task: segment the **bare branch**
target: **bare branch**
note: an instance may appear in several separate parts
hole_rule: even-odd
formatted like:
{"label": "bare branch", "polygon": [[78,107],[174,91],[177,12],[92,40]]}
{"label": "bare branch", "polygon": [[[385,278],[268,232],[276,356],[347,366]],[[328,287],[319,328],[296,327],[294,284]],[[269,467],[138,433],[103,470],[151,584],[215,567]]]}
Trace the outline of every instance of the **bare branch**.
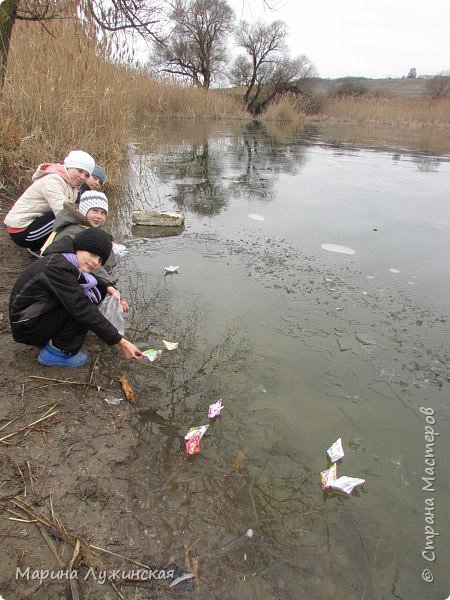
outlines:
{"label": "bare branch", "polygon": [[155,46],[152,59],[153,63],[162,72],[166,72],[190,78],[197,85],[208,89],[214,76],[220,73],[226,60],[225,38],[232,30],[234,15],[232,10],[224,0],[176,0],[169,18],[174,25],[170,36]]}
{"label": "bare branch", "polygon": [[244,98],[245,105],[248,107],[250,102],[250,96],[258,79],[258,72],[265,63],[273,63],[280,54],[286,50],[286,44],[285,40],[287,35],[286,25],[281,21],[275,21],[270,24],[258,23],[251,25],[244,20],[239,26],[236,32],[236,37],[238,45],[244,49],[248,56],[252,67],[252,71],[251,75]]}
{"label": "bare branch", "polygon": [[162,8],[155,2],[149,2],[145,0],[111,0],[109,8],[105,9],[105,4],[103,0],[82,0],[84,10],[93,20],[99,29],[113,33],[126,31],[136,33],[144,38],[149,38],[155,41],[159,41],[159,32],[162,13]]}

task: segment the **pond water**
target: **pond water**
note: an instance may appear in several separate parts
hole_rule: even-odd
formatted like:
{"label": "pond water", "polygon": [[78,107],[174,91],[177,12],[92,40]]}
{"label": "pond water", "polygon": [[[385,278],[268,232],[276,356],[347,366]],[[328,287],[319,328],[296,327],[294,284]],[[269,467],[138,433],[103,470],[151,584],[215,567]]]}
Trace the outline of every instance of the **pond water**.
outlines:
{"label": "pond water", "polygon": [[[111,228],[130,253],[117,267],[118,285],[134,307],[127,321],[127,336],[143,348],[162,348],[162,339],[179,342],[178,350],[164,353],[158,361],[124,366],[141,404],[134,423],[140,446],[129,472],[131,494],[126,508],[135,516],[136,527],[129,535],[129,546],[159,565],[174,563],[183,569],[186,547],[200,562],[200,588],[184,583],[169,595],[207,598],[358,599],[445,599],[450,592],[448,549],[450,539],[449,392],[449,311],[450,148],[419,131],[403,132],[318,126],[293,129],[250,123],[170,123],[132,143],[128,193],[114,207]],[[187,218],[184,229],[166,237],[154,237],[153,229],[130,226],[132,209],[182,210]],[[320,473],[329,466],[326,450],[340,436],[345,455],[337,464],[337,474],[366,479],[350,496],[321,490]],[[208,405],[222,397],[224,409],[205,434],[198,456],[186,458],[184,436],[190,427],[208,423]],[[165,274],[164,266],[179,265],[178,273]]]}

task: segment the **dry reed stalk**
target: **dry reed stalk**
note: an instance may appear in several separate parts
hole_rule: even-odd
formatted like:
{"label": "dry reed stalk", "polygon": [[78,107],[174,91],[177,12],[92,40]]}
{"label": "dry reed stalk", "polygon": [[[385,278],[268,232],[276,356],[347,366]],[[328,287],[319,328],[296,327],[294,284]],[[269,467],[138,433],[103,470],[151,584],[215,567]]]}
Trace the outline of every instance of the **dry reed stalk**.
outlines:
{"label": "dry reed stalk", "polygon": [[31,468],[29,461],[27,459],[26,465],[27,463],[28,474],[29,476],[31,489],[33,494],[35,494],[36,493],[34,485],[34,481],[36,478],[32,475]]}
{"label": "dry reed stalk", "polygon": [[191,559],[192,572],[194,576],[194,585],[196,589],[200,589],[199,565],[199,558],[200,557],[196,556]]}
{"label": "dry reed stalk", "polygon": [[52,553],[57,561],[59,567],[64,569],[65,563],[61,558],[54,544],[49,535],[45,529],[42,524],[35,521],[37,524],[36,526],[44,540],[47,544]]}
{"label": "dry reed stalk", "polygon": [[[61,558],[54,544],[46,530],[55,531],[62,541],[73,548],[73,552],[68,569],[71,570],[79,557],[84,566],[95,569],[99,571],[108,572],[108,567],[103,561],[96,551],[123,559],[131,563],[146,569],[152,569],[151,566],[130,559],[125,556],[102,548],[89,543],[79,536],[69,533],[64,526],[55,512],[52,500],[50,500],[50,506],[51,520],[38,512],[18,496],[8,500],[17,509],[21,510],[22,514],[13,509],[9,508],[6,501],[0,500],[0,505],[3,505],[5,511],[16,516],[10,519],[24,523],[32,523],[36,525],[47,544],[54,555],[60,567],[65,568],[66,563]],[[118,588],[113,581],[108,579],[108,582],[121,600],[126,600]],[[151,582],[168,589],[168,585],[153,578]],[[24,513],[27,518],[22,518]]]}
{"label": "dry reed stalk", "polygon": [[97,353],[97,354],[94,361],[91,366],[90,371],[89,380],[87,384],[86,385],[83,396],[83,400],[85,399],[90,385],[92,385],[92,380],[96,364],[97,364],[98,358],[100,353]]}
{"label": "dry reed stalk", "polygon": [[41,376],[29,376],[30,378],[35,379],[48,381],[52,381],[56,383],[63,384],[78,386],[86,386],[95,388],[97,391],[104,390],[102,391],[112,392],[112,390],[99,385],[88,382],[80,382],[76,381],[64,380],[53,378]]}
{"label": "dry reed stalk", "polygon": [[41,409],[46,407],[49,406],[55,407],[59,405],[58,401],[57,403],[49,403],[41,405],[35,408],[22,413],[18,416],[13,419],[12,419],[2,426],[0,427],[0,431],[1,431],[5,429],[10,425],[15,422],[19,420],[25,416],[32,413],[36,412]]}
{"label": "dry reed stalk", "polygon": [[[99,556],[92,550],[90,546],[85,540],[78,536],[68,533],[59,520],[52,521],[36,512],[32,507],[18,497],[15,497],[9,501],[17,508],[23,511],[27,516],[32,518],[28,522],[36,523],[38,527],[45,527],[51,530],[56,530],[58,534],[64,542],[78,550],[77,555],[82,557],[83,564],[99,571],[107,572],[107,567]],[[126,600],[113,581],[108,580],[108,582],[121,600]],[[6,506],[5,508],[9,513],[9,510]]]}
{"label": "dry reed stalk", "polygon": [[297,123],[305,121],[305,116],[302,110],[302,103],[299,98],[291,94],[285,94],[272,103],[270,103],[267,109],[262,116],[261,119],[265,121],[269,120],[279,122],[288,121]]}
{"label": "dry reed stalk", "polygon": [[30,431],[36,425],[48,419],[53,416],[59,412],[58,410],[54,410],[53,412],[49,412],[53,409],[49,409],[43,416],[36,420],[20,428],[19,429],[0,438],[0,443],[9,444],[5,441],[23,431]]}

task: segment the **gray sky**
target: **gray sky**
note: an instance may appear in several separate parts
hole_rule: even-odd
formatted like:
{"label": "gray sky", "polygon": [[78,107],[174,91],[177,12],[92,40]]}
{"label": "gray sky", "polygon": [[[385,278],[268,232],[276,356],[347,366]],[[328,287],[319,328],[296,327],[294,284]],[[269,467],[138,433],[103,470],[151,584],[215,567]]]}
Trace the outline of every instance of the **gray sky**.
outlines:
{"label": "gray sky", "polygon": [[415,67],[418,75],[431,75],[450,70],[450,0],[349,0],[265,0],[273,9],[268,9],[263,0],[227,0],[239,19],[244,19],[250,22],[282,20],[287,24],[289,32],[288,44],[291,57],[305,53],[316,67],[321,77],[334,78],[354,75],[372,78],[397,77],[406,76],[411,67]]}

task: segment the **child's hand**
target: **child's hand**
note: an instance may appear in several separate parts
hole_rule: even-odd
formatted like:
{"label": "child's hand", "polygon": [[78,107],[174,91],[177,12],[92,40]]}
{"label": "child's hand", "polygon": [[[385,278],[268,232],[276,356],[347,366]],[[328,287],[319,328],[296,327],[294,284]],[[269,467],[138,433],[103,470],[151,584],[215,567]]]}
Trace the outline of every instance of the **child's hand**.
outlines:
{"label": "child's hand", "polygon": [[107,293],[115,297],[120,301],[120,293],[117,289],[112,286],[108,286],[107,289]]}
{"label": "child's hand", "polygon": [[124,312],[127,313],[129,310],[129,305],[127,301],[123,299],[120,300],[120,304],[122,307]]}
{"label": "child's hand", "polygon": [[124,312],[127,313],[129,310],[129,305],[127,301],[123,299],[121,299],[120,293],[117,289],[112,286],[108,286],[107,291],[107,293],[111,295],[117,299],[122,307]]}
{"label": "child's hand", "polygon": [[140,349],[135,346],[135,345],[124,338],[122,338],[118,344],[123,354],[126,359],[136,361],[141,359],[143,355]]}

